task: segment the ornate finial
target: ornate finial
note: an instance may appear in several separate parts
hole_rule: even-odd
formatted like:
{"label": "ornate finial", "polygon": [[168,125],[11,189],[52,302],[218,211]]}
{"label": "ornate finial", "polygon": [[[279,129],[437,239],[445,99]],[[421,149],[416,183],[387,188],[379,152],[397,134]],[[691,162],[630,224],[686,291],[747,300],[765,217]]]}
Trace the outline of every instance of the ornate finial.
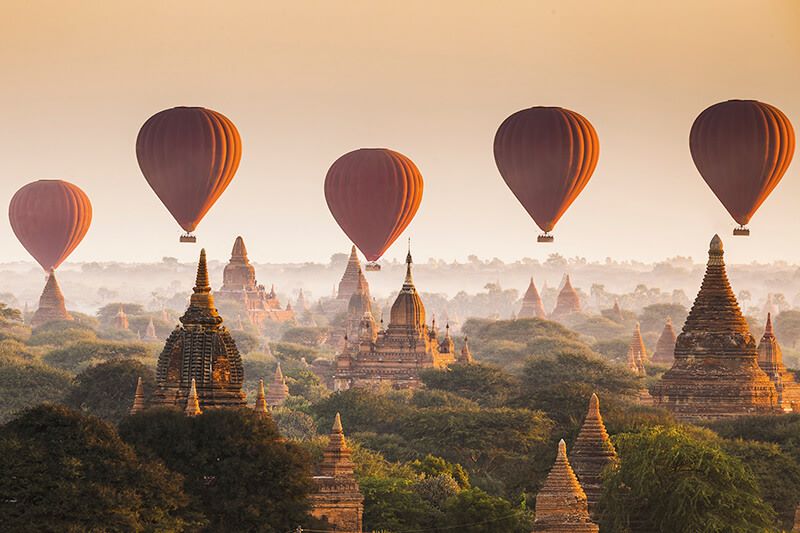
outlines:
{"label": "ornate finial", "polygon": [[341,434],[343,433],[343,429],[341,421],[340,413],[338,411],[335,416],[334,422],[332,428],[332,432],[334,433]]}
{"label": "ornate finial", "polygon": [[566,460],[566,444],[563,438],[559,442],[558,447],[557,460]]}
{"label": "ornate finial", "polygon": [[200,256],[197,271],[196,283],[194,289],[195,292],[209,292],[210,290],[209,278],[207,269],[206,252],[204,248],[200,252]]}
{"label": "ornate finial", "polygon": [[768,313],[765,329],[764,335],[767,336],[774,336],[774,331],[772,322],[771,317],[771,313]]}
{"label": "ornate finial", "polygon": [[715,234],[710,243],[710,252],[723,252],[723,244],[721,239],[718,234]]}
{"label": "ornate finial", "polygon": [[635,326],[635,330],[638,332],[640,332],[640,324],[638,321]]}
{"label": "ornate finial", "polygon": [[590,399],[589,408],[587,417],[596,417],[600,415],[599,406],[599,399],[596,393],[593,393]]}
{"label": "ornate finial", "polygon": [[201,414],[202,412],[200,408],[199,403],[196,387],[196,382],[195,378],[192,378],[190,391],[187,400],[185,411],[184,411],[187,416],[196,416]]}

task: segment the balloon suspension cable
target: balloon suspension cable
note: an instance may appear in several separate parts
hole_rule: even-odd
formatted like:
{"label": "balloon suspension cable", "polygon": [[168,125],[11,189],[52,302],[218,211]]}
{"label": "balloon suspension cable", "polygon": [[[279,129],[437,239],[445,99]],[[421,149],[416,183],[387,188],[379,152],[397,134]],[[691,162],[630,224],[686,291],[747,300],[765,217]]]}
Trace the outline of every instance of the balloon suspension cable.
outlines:
{"label": "balloon suspension cable", "polygon": [[746,227],[743,225],[738,226],[740,227],[734,228],[733,233],[734,236],[749,236],[750,234],[750,230]]}
{"label": "balloon suspension cable", "polygon": [[195,236],[190,233],[186,233],[186,234],[181,235],[179,241],[182,243],[196,243],[196,236]]}
{"label": "balloon suspension cable", "polygon": [[554,236],[549,233],[550,232],[545,232],[545,233],[538,236],[537,238],[537,242],[542,243],[550,243],[554,242]]}

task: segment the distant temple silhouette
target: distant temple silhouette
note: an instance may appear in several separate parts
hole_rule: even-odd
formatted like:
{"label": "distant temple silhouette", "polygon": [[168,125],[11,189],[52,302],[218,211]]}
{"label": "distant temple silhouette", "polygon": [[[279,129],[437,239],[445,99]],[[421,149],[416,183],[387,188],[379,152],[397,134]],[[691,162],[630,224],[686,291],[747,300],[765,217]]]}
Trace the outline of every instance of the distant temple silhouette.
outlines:
{"label": "distant temple silhouette", "polygon": [[33,328],[52,321],[67,320],[73,320],[72,316],[67,312],[65,304],[64,297],[56,278],[54,271],[50,271],[47,280],[39,301],[39,305],[31,320],[30,324]]}

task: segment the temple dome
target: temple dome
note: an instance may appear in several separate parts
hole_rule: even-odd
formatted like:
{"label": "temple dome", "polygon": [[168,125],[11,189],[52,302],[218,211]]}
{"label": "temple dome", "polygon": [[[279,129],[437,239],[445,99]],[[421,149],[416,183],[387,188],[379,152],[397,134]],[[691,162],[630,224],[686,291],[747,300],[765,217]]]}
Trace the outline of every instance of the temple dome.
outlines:
{"label": "temple dome", "polygon": [[401,290],[392,306],[390,316],[390,327],[407,327],[421,330],[424,329],[426,318],[425,309],[420,297],[415,288],[411,272],[412,258],[409,252],[406,259],[407,270],[405,280]]}

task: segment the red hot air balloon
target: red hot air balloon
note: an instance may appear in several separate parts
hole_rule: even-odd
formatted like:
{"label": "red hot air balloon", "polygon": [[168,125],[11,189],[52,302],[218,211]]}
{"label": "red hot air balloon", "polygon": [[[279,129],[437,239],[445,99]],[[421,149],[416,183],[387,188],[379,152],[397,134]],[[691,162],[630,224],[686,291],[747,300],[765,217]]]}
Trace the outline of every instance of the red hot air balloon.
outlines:
{"label": "red hot air balloon", "polygon": [[324,187],[327,204],[334,218],[348,237],[364,254],[368,260],[367,270],[379,270],[379,266],[375,263],[411,222],[421,202],[423,190],[423,178],[414,163],[404,155],[388,149],[359,149],[343,155],[333,163],[327,173]]}
{"label": "red hot air balloon", "polygon": [[588,183],[597,164],[599,153],[599,142],[596,132],[588,120],[576,112],[556,107],[534,107],[513,113],[500,126],[494,139],[494,154],[497,167],[508,186],[536,223],[546,233],[538,238],[538,242],[553,242],[553,237],[549,233],[564,213]]}
{"label": "red hot air balloon", "polygon": [[776,107],[753,100],[732,100],[713,105],[702,112],[693,123],[690,134],[690,151],[696,167],[708,185],[740,227],[734,229],[734,235],[749,235],[749,229],[744,227],[782,178],[792,160],[795,143],[794,130],[788,118]]}
{"label": "red hot air balloon", "polygon": [[12,198],[9,207],[9,218],[13,231],[21,243],[45,271],[49,272],[57,268],[79,244],[89,229],[92,217],[92,207],[87,195],[75,185],[61,180],[40,180],[28,184],[19,189]]}
{"label": "red hot air balloon", "polygon": [[195,242],[195,237],[191,233],[231,182],[238,167],[242,152],[240,136],[234,124],[221,113],[198,107],[177,107],[159,112],[148,119],[139,132],[136,144],[136,152],[140,168],[149,184],[178,223],[188,234],[181,237],[181,242]]}

